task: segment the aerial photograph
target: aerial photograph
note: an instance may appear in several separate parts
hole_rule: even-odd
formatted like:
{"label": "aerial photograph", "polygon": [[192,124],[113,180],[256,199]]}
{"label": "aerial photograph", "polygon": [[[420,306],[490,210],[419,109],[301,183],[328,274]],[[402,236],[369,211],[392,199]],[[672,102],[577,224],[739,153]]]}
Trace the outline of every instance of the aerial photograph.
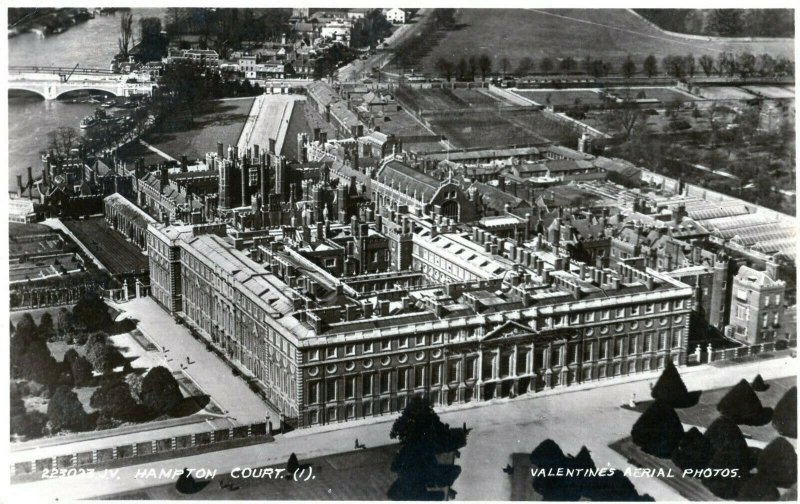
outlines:
{"label": "aerial photograph", "polygon": [[313,7],[169,7],[150,0],[104,8],[78,0],[73,7],[37,7],[13,1],[6,13],[7,191],[3,194],[8,256],[8,399],[1,502],[37,504],[82,500],[357,501],[797,501],[797,268],[795,56],[795,9],[729,2],[712,8],[552,8],[420,6],[412,8],[321,1]]}

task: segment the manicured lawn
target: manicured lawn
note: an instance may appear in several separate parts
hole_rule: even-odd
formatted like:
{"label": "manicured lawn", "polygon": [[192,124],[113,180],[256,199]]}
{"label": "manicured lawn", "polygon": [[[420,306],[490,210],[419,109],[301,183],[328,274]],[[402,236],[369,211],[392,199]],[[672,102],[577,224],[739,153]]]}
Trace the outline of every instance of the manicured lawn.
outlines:
{"label": "manicured lawn", "polygon": [[[300,460],[300,465],[309,464],[311,468],[313,477],[307,481],[296,482],[292,480],[263,478],[233,479],[228,475],[218,475],[198,492],[190,495],[181,494],[175,489],[175,482],[130,493],[108,496],[107,499],[133,499],[172,500],[189,498],[200,500],[388,500],[386,494],[396,475],[390,471],[391,463],[398,446],[396,444],[308,460]],[[234,484],[234,489],[220,488],[219,482],[224,479],[225,482]],[[286,466],[274,466],[275,470]]]}
{"label": "manicured lawn", "polygon": [[786,56],[793,59],[793,41],[785,39],[751,42],[692,40],[665,34],[624,9],[562,9],[540,10],[498,9],[461,9],[455,20],[462,28],[441,32],[442,38],[422,60],[422,70],[433,75],[438,74],[435,63],[441,56],[456,61],[462,57],[484,53],[493,58],[493,69],[498,70],[503,57],[509,58],[512,68],[516,68],[519,59],[526,56],[534,59],[538,70],[538,61],[545,57],[562,58],[570,56],[579,61],[588,55],[610,61],[617,69],[628,54],[633,56],[640,70],[644,58],[651,53],[660,58],[668,54],[684,55],[692,52],[697,57],[706,53],[715,57],[720,51],[761,53],[768,52],[774,57]]}
{"label": "manicured lawn", "polygon": [[109,228],[103,217],[94,217],[81,220],[65,220],[64,223],[81,243],[82,242],[113,275],[142,272],[148,270],[148,258],[137,246],[130,242],[120,233]]}
{"label": "manicured lawn", "polygon": [[577,100],[579,104],[592,105],[601,105],[603,101],[598,93],[592,90],[571,89],[569,90],[518,90],[514,92],[519,95],[532,100],[541,105],[548,105],[559,106],[563,105],[568,106],[575,105]]}
{"label": "manicured lawn", "polygon": [[177,119],[171,124],[167,123],[163,126],[161,131],[146,136],[145,141],[174,158],[178,159],[185,154],[191,160],[204,158],[205,154],[216,150],[217,141],[224,143],[226,150],[228,145],[236,145],[254,100],[253,97],[238,99],[214,101],[205,113],[196,117],[192,125],[188,127],[186,119]]}

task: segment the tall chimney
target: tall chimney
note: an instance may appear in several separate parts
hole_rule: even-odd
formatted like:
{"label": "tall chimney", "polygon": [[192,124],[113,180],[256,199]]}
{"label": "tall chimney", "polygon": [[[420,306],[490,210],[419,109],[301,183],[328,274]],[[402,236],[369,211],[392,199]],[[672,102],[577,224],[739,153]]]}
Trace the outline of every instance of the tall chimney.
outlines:
{"label": "tall chimney", "polygon": [[18,197],[22,197],[23,189],[22,175],[17,174],[19,175],[16,175],[18,189],[17,190],[17,195]]}

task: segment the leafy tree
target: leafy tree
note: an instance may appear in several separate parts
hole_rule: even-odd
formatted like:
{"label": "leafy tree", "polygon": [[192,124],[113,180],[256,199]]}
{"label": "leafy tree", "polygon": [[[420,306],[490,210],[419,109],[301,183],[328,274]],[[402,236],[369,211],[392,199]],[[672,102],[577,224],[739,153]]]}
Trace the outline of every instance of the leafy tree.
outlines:
{"label": "leafy tree", "polygon": [[577,66],[575,59],[571,57],[566,57],[560,61],[559,65],[559,69],[563,72],[567,73],[571,72],[575,70]]}
{"label": "leafy tree", "polygon": [[21,376],[44,385],[54,385],[58,380],[60,372],[60,367],[57,362],[53,357],[45,341],[41,340],[34,340],[29,346],[18,362],[18,368]]}
{"label": "leafy tree", "polygon": [[504,56],[504,57],[501,58],[500,63],[501,69],[504,76],[506,75],[510,68],[510,62],[508,58]]}
{"label": "leafy tree", "polygon": [[157,17],[144,17],[139,19],[139,51],[140,59],[145,62],[155,60],[160,60],[167,52],[168,41],[162,33],[161,19]]}
{"label": "leafy tree", "polygon": [[459,429],[451,429],[447,424],[443,424],[435,412],[429,400],[414,395],[409,401],[405,409],[392,426],[390,437],[400,441],[400,448],[392,463],[392,470],[398,477],[389,489],[388,496],[394,500],[428,500],[434,496],[428,491],[428,486],[449,486],[456,475],[442,471],[436,460],[436,454],[458,449],[465,444],[465,433]]}
{"label": "leafy tree", "polygon": [[[206,68],[199,64],[188,61],[179,61],[167,66],[159,82],[158,95],[161,103],[174,113],[180,113],[184,112],[189,114],[190,124],[194,124],[194,119],[205,107],[211,91],[205,74]],[[325,57],[317,61],[328,61]]]}
{"label": "leafy tree", "polygon": [[149,409],[154,415],[158,416],[171,413],[181,402],[183,398],[180,389],[179,384],[170,371],[162,366],[158,366],[153,368],[147,373],[142,381],[141,392],[141,397],[143,405]]}
{"label": "leafy tree", "polygon": [[113,378],[104,380],[99,388],[95,390],[90,400],[90,405],[95,408],[100,410],[102,414],[108,417],[124,420],[131,420],[136,418],[141,413],[137,403],[132,397],[129,385],[123,379],[114,376]]}
{"label": "leafy tree", "polygon": [[482,81],[486,81],[486,76],[491,72],[492,68],[492,61],[490,57],[485,54],[481,54],[478,59],[478,65],[481,75]]}
{"label": "leafy tree", "polygon": [[628,55],[622,65],[621,68],[622,73],[625,78],[631,78],[635,74],[637,69],[636,64],[633,59],[630,55]]}
{"label": "leafy tree", "polygon": [[658,63],[654,55],[650,54],[645,59],[643,63],[643,69],[647,77],[651,77],[655,76],[658,72]]}
{"label": "leafy tree", "polygon": [[79,431],[88,429],[90,426],[90,418],[85,411],[75,392],[63,386],[56,389],[48,404],[47,415],[51,429],[55,432],[66,430]]}
{"label": "leafy tree", "polygon": [[447,82],[450,82],[453,75],[454,68],[453,62],[442,57],[437,60],[436,66],[441,75],[446,78]]}
{"label": "leafy tree", "polygon": [[710,13],[709,22],[709,28],[717,35],[728,37],[734,37],[739,35],[741,31],[742,25],[741,15],[742,11],[738,9],[715,9]]}
{"label": "leafy tree", "polygon": [[532,58],[526,56],[526,57],[521,58],[519,62],[515,73],[519,76],[524,76],[528,74],[533,70],[534,66],[534,62]]}
{"label": "leafy tree", "polygon": [[633,442],[647,453],[664,458],[669,457],[678,446],[684,433],[680,420],[674,410],[666,403],[657,400],[650,405],[634,424],[631,433]]}
{"label": "leafy tree", "polygon": [[714,452],[711,444],[696,427],[693,427],[685,433],[679,444],[671,456],[672,461],[681,469],[702,469],[706,467]]}
{"label": "leafy tree", "polygon": [[92,292],[87,292],[78,302],[73,309],[73,317],[77,325],[89,332],[108,329],[111,326],[112,322],[107,306],[97,294]]}
{"label": "leafy tree", "polygon": [[797,389],[795,385],[787,391],[778,402],[775,407],[772,423],[777,432],[784,436],[795,438],[797,437]]}
{"label": "leafy tree", "polygon": [[710,77],[714,71],[714,58],[708,55],[702,55],[699,59],[699,63],[703,71],[707,77]]}
{"label": "leafy tree", "polygon": [[696,73],[696,60],[693,54],[689,54],[684,57],[684,67],[686,71],[690,78],[694,77]]}
{"label": "leafy tree", "polygon": [[555,65],[552,59],[548,57],[544,57],[539,63],[540,71],[546,74],[550,73],[555,69]]}
{"label": "leafy tree", "polygon": [[73,328],[74,324],[74,318],[70,310],[64,307],[60,308],[58,313],[57,320],[58,331],[61,335],[65,335],[69,333]]}
{"label": "leafy tree", "polygon": [[55,336],[56,332],[53,321],[53,317],[49,312],[45,312],[42,316],[39,323],[38,332],[40,337],[46,340],[54,336]]}
{"label": "leafy tree", "polygon": [[777,437],[772,441],[760,452],[757,465],[758,470],[758,474],[762,474],[776,485],[783,487],[789,487],[797,482],[797,456],[793,446],[784,437]]}
{"label": "leafy tree", "polygon": [[717,410],[723,415],[738,423],[758,423],[770,412],[763,407],[760,401],[750,385],[746,380],[742,379],[739,383],[726,393],[717,405]]}
{"label": "leafy tree", "polygon": [[78,355],[69,363],[69,370],[71,374],[73,382],[76,387],[81,387],[89,385],[93,377],[92,370],[92,365],[86,357]]}
{"label": "leafy tree", "polygon": [[296,453],[292,452],[288,460],[286,468],[286,479],[292,478],[295,473],[300,467],[300,466]]}
{"label": "leafy tree", "polygon": [[462,57],[456,65],[456,73],[458,80],[466,80],[468,73],[468,64],[466,59]]}
{"label": "leafy tree", "polygon": [[756,59],[754,55],[748,52],[739,53],[736,57],[736,61],[739,73],[742,78],[746,78],[755,73],[756,63]]}

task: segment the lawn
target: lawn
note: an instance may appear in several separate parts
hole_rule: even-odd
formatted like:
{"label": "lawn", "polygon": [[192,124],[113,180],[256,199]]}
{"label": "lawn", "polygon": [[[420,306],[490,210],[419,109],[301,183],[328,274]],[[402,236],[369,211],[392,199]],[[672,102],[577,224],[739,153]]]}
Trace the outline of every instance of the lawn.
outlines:
{"label": "lawn", "polygon": [[180,159],[181,155],[187,155],[190,160],[204,158],[207,152],[215,151],[217,142],[223,142],[224,146],[236,145],[253,103],[254,97],[213,101],[206,112],[196,117],[192,125],[187,127],[185,119],[176,120],[172,123],[165,123],[159,131],[146,135],[145,141],[156,148],[176,159]]}
{"label": "lawn", "polygon": [[[299,460],[301,465],[309,464],[314,478],[304,481],[296,482],[292,480],[263,478],[233,479],[228,475],[219,475],[198,492],[189,496],[181,494],[175,489],[175,482],[159,486],[116,495],[108,496],[107,499],[173,500],[190,498],[197,500],[353,500],[387,500],[387,492],[396,475],[390,471],[391,463],[398,445],[388,445],[380,447],[306,460]],[[233,489],[220,487],[219,482],[223,480],[234,485]],[[286,467],[281,465],[274,469]]]}
{"label": "lawn", "polygon": [[137,246],[130,242],[120,233],[109,228],[103,217],[94,217],[80,220],[65,220],[64,224],[85,247],[109,270],[112,275],[138,273],[148,270],[148,258]]}
{"label": "lawn", "polygon": [[705,98],[715,100],[750,100],[756,98],[755,94],[750,93],[743,89],[735,87],[725,86],[701,86],[696,89],[699,95]]}
{"label": "lawn", "polygon": [[705,53],[715,57],[722,51],[739,52],[748,51],[754,54],[769,53],[774,57],[793,57],[794,42],[788,39],[748,42],[724,40],[697,40],[666,34],[624,9],[559,9],[555,10],[485,9],[461,9],[456,18],[459,29],[441,32],[442,37],[429,53],[421,57],[423,70],[432,75],[438,74],[435,62],[442,57],[456,61],[460,58],[485,53],[493,59],[493,69],[499,69],[502,57],[510,60],[511,68],[515,68],[522,57],[531,57],[537,62],[545,57],[556,58],[572,57],[579,60],[589,56],[610,61],[617,69],[627,55],[632,55],[639,67],[644,58],[651,53],[660,58],[668,54],[684,55],[692,52],[697,58]]}
{"label": "lawn", "polygon": [[752,85],[754,86],[743,86],[743,89],[757,93],[767,98],[778,99],[795,99],[795,94],[794,87],[787,87]]}
{"label": "lawn", "polygon": [[574,105],[578,102],[585,105],[602,105],[603,101],[595,90],[571,89],[569,90],[515,90],[514,93],[534,101],[541,105],[566,106]]}

